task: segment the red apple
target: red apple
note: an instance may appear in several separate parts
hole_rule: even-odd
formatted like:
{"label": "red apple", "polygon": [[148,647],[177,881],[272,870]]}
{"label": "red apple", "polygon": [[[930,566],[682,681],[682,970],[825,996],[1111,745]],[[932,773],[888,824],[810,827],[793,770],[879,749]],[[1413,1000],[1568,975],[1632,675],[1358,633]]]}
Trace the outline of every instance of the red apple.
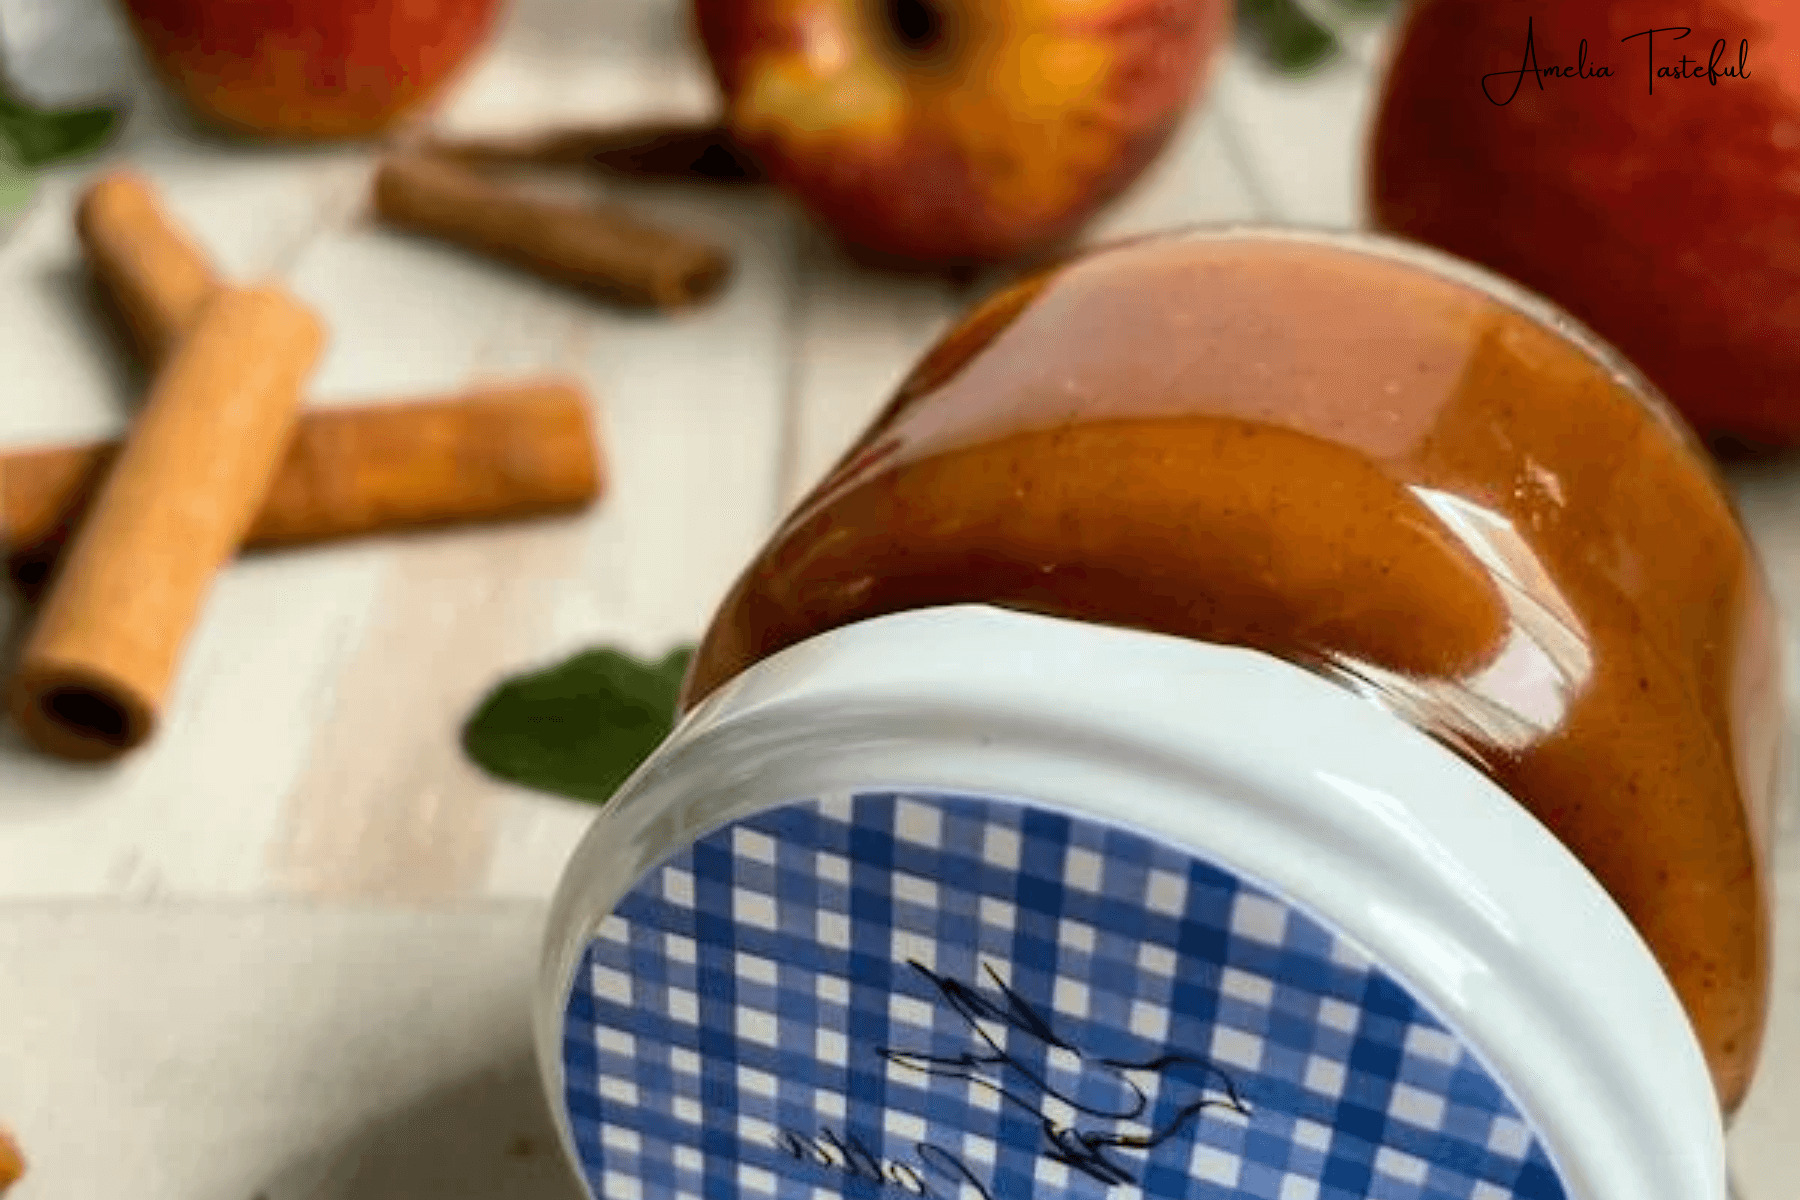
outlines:
{"label": "red apple", "polygon": [[1631,358],[1708,438],[1772,447],[1800,443],[1800,2],[1776,0],[1420,0],[1405,23],[1390,66],[1372,143],[1371,204],[1376,224],[1494,268],[1557,301]]}
{"label": "red apple", "polygon": [[846,241],[886,257],[933,263],[978,263],[1004,260],[1053,247],[1132,181],[1160,150],[1198,89],[1229,24],[1229,0],[695,0],[700,33],[728,104],[732,133],[770,173]]}
{"label": "red apple", "polygon": [[485,40],[502,0],[122,0],[137,38],[158,75],[201,119],[241,132],[272,137],[306,139],[366,136],[383,130],[436,95]]}

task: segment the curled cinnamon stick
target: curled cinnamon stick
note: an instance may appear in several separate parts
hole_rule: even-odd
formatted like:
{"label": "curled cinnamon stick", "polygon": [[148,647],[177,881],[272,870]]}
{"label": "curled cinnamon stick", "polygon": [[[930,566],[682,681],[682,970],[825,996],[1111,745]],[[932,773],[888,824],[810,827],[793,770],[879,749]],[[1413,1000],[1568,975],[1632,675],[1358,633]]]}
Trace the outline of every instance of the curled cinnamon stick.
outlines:
{"label": "curled cinnamon stick", "polygon": [[437,237],[627,303],[670,308],[691,304],[716,292],[729,275],[730,262],[722,252],[704,243],[644,222],[629,211],[610,205],[572,206],[551,204],[519,194],[449,160],[416,154],[388,159],[378,170],[373,191],[377,215],[393,225]]}
{"label": "curled cinnamon stick", "polygon": [[221,280],[194,241],[164,213],[147,181],[130,172],[114,172],[93,183],[76,204],[75,228],[90,267],[126,327],[140,361],[153,368],[176,346],[202,305],[220,288]]}
{"label": "curled cinnamon stick", "polygon": [[524,165],[591,165],[639,176],[705,179],[718,182],[763,182],[766,176],[756,162],[736,143],[725,126],[717,124],[652,123],[608,128],[571,128],[517,136],[478,137],[431,141],[424,147],[430,155],[477,167]]}
{"label": "curled cinnamon stick", "polygon": [[77,759],[110,758],[143,742],[153,732],[187,637],[218,569],[235,553],[261,503],[294,429],[301,385],[324,347],[323,326],[309,310],[277,288],[261,287],[215,291],[156,377],[144,406],[64,557],[26,642],[9,695],[9,711],[26,736],[49,753]]}
{"label": "curled cinnamon stick", "polygon": [[[593,502],[603,485],[586,395],[572,382],[549,379],[493,387],[464,395],[308,412],[302,417],[244,542],[245,549],[302,544],[407,528],[502,520],[575,511]],[[15,452],[0,456],[0,543],[10,546],[9,570],[28,598],[36,595],[119,449],[117,442]]]}

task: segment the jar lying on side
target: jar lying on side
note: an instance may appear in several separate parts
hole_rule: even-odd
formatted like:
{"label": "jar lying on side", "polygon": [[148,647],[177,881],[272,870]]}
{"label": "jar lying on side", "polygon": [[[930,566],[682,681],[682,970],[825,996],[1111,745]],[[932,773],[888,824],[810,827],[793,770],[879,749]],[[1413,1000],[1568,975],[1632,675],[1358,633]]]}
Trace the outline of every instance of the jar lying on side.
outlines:
{"label": "jar lying on side", "polygon": [[570,1148],[596,1193],[810,1196],[817,1187],[1001,1197],[1049,1187],[1096,1195],[1574,1197],[1723,1196],[1719,1122],[1748,1089],[1767,1009],[1769,916],[1764,848],[1780,709],[1772,608],[1753,553],[1703,452],[1630,366],[1549,305],[1458,261],[1382,238],[1225,228],[1106,247],[993,296],[931,351],[848,456],[780,528],[717,612],[687,679],[691,717],[610,805],[572,864],[552,924],[543,1043]]}
{"label": "jar lying on side", "polygon": [[721,608],[696,660],[687,695],[695,700],[758,659],[819,632],[885,612],[974,601],[1263,650],[1336,676],[1459,749],[1524,804],[1590,867],[1654,948],[1697,1024],[1726,1107],[1741,1103],[1760,1044],[1768,975],[1767,877],[1762,862],[1779,716],[1772,610],[1755,558],[1707,457],[1639,375],[1569,319],[1476,269],[1382,240],[1223,233],[1118,246],[991,298],[927,357],[846,460],[782,527]]}

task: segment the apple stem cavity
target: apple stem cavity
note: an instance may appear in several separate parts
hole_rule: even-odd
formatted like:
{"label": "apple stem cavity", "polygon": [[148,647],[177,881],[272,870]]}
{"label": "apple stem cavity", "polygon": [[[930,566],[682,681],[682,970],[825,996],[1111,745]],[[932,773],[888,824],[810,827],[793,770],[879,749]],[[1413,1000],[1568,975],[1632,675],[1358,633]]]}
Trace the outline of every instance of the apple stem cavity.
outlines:
{"label": "apple stem cavity", "polygon": [[941,48],[944,38],[945,17],[940,8],[929,0],[885,0],[886,22],[895,43],[903,54],[914,59],[934,56]]}

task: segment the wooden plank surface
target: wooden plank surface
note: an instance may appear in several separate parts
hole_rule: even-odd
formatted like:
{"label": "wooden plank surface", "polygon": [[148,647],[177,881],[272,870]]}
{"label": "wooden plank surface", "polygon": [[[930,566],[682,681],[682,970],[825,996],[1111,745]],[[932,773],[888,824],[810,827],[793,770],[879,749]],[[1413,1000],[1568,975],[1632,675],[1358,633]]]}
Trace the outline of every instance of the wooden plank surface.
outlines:
{"label": "wooden plank surface", "polygon": [[30,1157],[30,1172],[7,1200],[61,1200],[78,1195],[150,1200],[579,1200],[582,1193],[562,1161],[532,1056],[532,986],[542,907],[516,903],[464,904],[426,911],[265,903],[172,905],[77,902],[16,906],[0,915],[0,961],[30,963],[31,972],[0,972],[0,1110]]}
{"label": "wooden plank surface", "polygon": [[[786,202],[762,190],[621,186],[621,196],[733,249],[738,274],[720,302],[672,318],[623,312],[509,269],[371,226],[365,212],[371,161],[368,149],[254,150],[196,138],[182,116],[148,87],[110,160],[142,169],[230,275],[280,277],[324,316],[333,334],[311,392],[317,406],[453,390],[488,379],[551,372],[575,375],[594,395],[611,487],[604,504],[583,518],[365,542],[248,558],[221,576],[187,654],[166,728],[148,748],[114,768],[77,768],[44,760],[0,732],[0,896],[128,894],[403,896],[546,892],[589,810],[486,780],[460,756],[456,730],[484,689],[503,674],[603,639],[653,650],[692,636],[778,513],[792,429],[801,223]],[[439,116],[448,129],[499,129],[538,121],[704,111],[711,97],[675,4],[522,0],[493,52]],[[33,214],[0,253],[0,444],[40,444],[120,432],[142,382],[89,302],[68,223],[72,197],[97,164],[53,174]]]}

